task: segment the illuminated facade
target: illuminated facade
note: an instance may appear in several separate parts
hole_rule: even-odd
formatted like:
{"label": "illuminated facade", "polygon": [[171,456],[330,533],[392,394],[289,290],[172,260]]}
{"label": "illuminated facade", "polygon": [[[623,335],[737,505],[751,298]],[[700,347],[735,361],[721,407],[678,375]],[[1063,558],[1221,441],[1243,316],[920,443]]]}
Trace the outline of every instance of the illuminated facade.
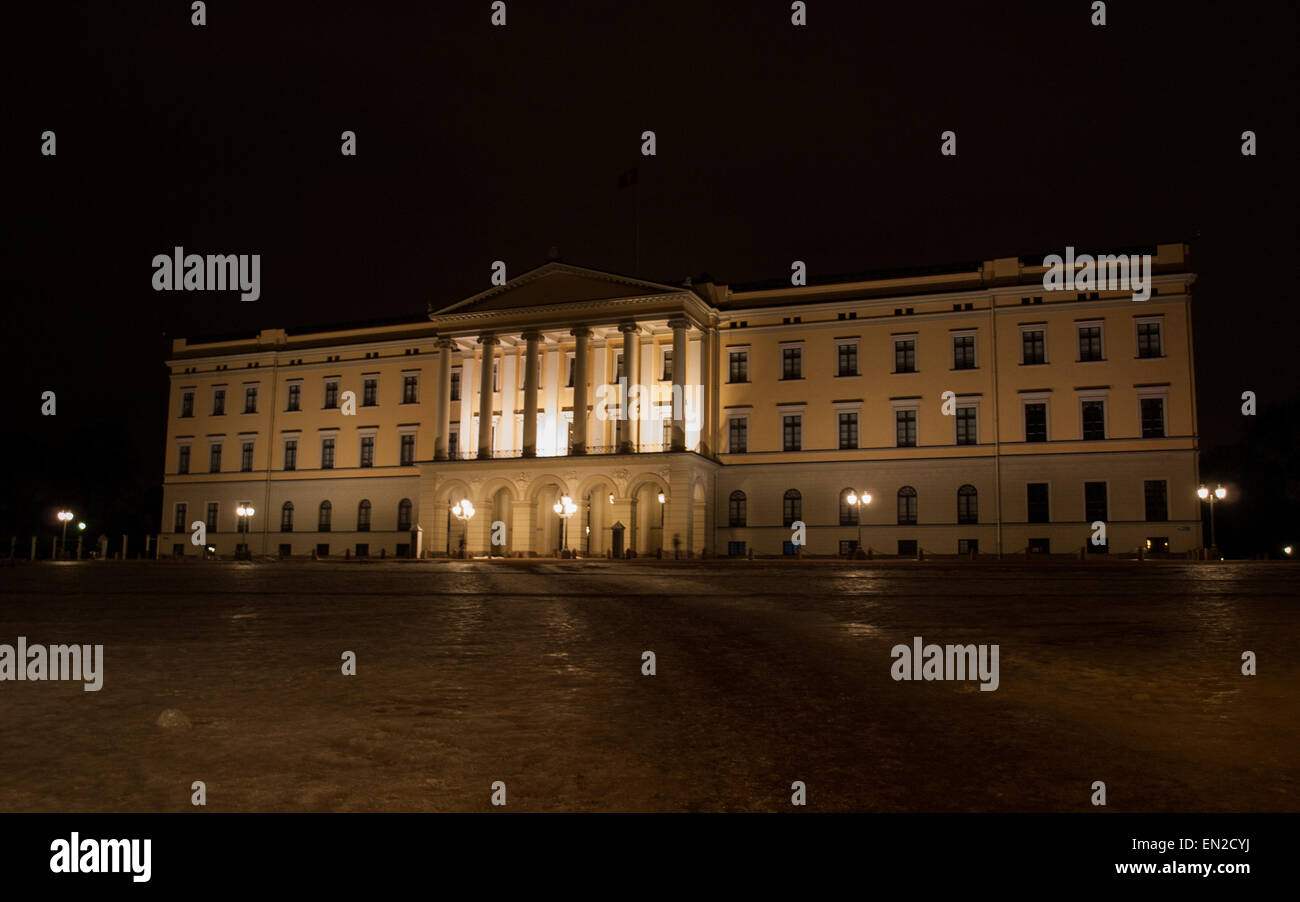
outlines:
{"label": "illuminated facade", "polygon": [[[198,520],[218,554],[231,554],[241,540],[235,510],[253,506],[247,541],[254,554],[416,556],[458,554],[554,555],[563,547],[583,554],[778,555],[791,552],[797,522],[805,524],[806,554],[838,555],[869,548],[874,554],[1079,552],[1103,522],[1111,552],[1186,551],[1201,545],[1188,257],[1185,245],[1152,247],[1152,297],[1139,303],[1130,291],[1044,290],[1042,260],[1014,258],[801,286],[667,285],[551,262],[418,321],[307,333],[264,330],[253,338],[195,343],[177,339],[173,345],[161,552],[197,554],[189,539]],[[647,392],[644,404],[624,403],[619,378]],[[461,520],[450,511],[461,500],[470,500],[475,515]],[[577,508],[566,520],[553,511],[563,495]]]}

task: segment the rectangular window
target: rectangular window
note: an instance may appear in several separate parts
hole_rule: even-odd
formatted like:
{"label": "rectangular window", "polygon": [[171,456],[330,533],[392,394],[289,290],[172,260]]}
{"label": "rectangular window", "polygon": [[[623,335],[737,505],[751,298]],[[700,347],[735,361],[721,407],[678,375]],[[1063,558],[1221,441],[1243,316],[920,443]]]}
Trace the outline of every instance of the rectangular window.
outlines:
{"label": "rectangular window", "polygon": [[415,441],[416,437],[414,433],[408,433],[400,435],[400,464],[404,466],[413,465],[415,456]]}
{"label": "rectangular window", "polygon": [[733,453],[747,453],[747,417],[733,417],[728,420],[728,452]]}
{"label": "rectangular window", "polygon": [[241,443],[241,461],[240,468],[242,472],[248,472],[252,471],[253,467],[254,443],[250,441],[245,441]]}
{"label": "rectangular window", "polygon": [[1161,327],[1160,322],[1138,322],[1137,327],[1138,358],[1157,358],[1162,356]]}
{"label": "rectangular window", "polygon": [[1022,364],[1027,365],[1045,364],[1045,332],[1041,329],[1024,329],[1022,333]]}
{"label": "rectangular window", "polygon": [[367,407],[377,406],[377,378],[367,378],[363,380],[363,391],[362,406]]}
{"label": "rectangular window", "polygon": [[339,398],[338,381],[325,381],[323,409],[337,409],[339,405]]}
{"label": "rectangular window", "polygon": [[206,506],[205,527],[205,531],[209,533],[214,533],[218,531],[218,526],[219,502],[208,502]]}
{"label": "rectangular window", "polygon": [[297,446],[297,440],[285,440],[284,451],[284,464],[283,469],[287,471],[296,470]]}
{"label": "rectangular window", "polygon": [[494,359],[492,363],[492,391],[495,393],[500,391],[499,376],[500,367],[499,366],[499,361]]}
{"label": "rectangular window", "polygon": [[728,382],[733,383],[745,383],[749,382],[748,363],[748,351],[730,351],[729,356],[729,375]]}
{"label": "rectangular window", "polygon": [[448,455],[450,459],[456,459],[458,452],[458,430],[453,429],[449,432],[448,439]]}
{"label": "rectangular window", "polygon": [[661,381],[671,381],[672,377],[673,359],[673,352],[670,348],[662,351],[662,368]]}
{"label": "rectangular window", "polygon": [[782,348],[782,380],[802,379],[802,347],[797,347]]}
{"label": "rectangular window", "polygon": [[899,557],[915,557],[918,550],[918,540],[912,539],[900,539],[897,543]]}
{"label": "rectangular window", "polygon": [[451,369],[450,400],[457,401],[461,401],[461,367]]}
{"label": "rectangular window", "polygon": [[1036,402],[1024,404],[1025,430],[1025,442],[1047,442],[1047,406],[1045,402]]}
{"label": "rectangular window", "polygon": [[622,351],[618,351],[615,355],[615,377],[614,381],[617,382],[617,377],[626,376],[627,374],[624,367],[624,355]]}
{"label": "rectangular window", "polygon": [[783,451],[800,451],[802,444],[802,415],[785,415],[783,419]]}
{"label": "rectangular window", "polygon": [[187,515],[187,503],[179,503],[175,504],[174,524],[173,532],[178,533],[184,533],[188,532]]}
{"label": "rectangular window", "polygon": [[1049,483],[1028,483],[1027,488],[1027,523],[1048,523],[1050,514],[1049,505]]}
{"label": "rectangular window", "polygon": [[209,472],[218,474],[221,470],[222,458],[222,444],[215,443],[210,446]]}
{"label": "rectangular window", "polygon": [[1146,480],[1144,484],[1145,510],[1145,520],[1150,521],[1168,521],[1167,493],[1167,484],[1165,480]]}
{"label": "rectangular window", "polygon": [[257,403],[257,386],[245,386],[244,407],[243,413],[247,414],[252,414],[256,413]]}
{"label": "rectangular window", "polygon": [[1105,440],[1105,405],[1103,400],[1084,400],[1082,404],[1082,439],[1087,440]]}
{"label": "rectangular window", "polygon": [[839,412],[838,417],[838,445],[840,449],[858,449],[859,440],[858,412]]}
{"label": "rectangular window", "polygon": [[226,392],[224,388],[214,389],[212,405],[212,416],[219,416],[224,415],[225,411],[225,402]]}
{"label": "rectangular window", "polygon": [[917,443],[917,410],[896,410],[896,447],[915,447]]}
{"label": "rectangular window", "polygon": [[956,411],[956,445],[977,445],[977,408],[968,406],[969,407],[958,407]]}
{"label": "rectangular window", "polygon": [[190,469],[191,449],[189,444],[184,444],[179,446],[178,451],[178,474],[188,474]]}
{"label": "rectangular window", "polygon": [[182,400],[180,418],[191,418],[194,414],[194,392],[190,390],[182,392]]}
{"label": "rectangular window", "polygon": [[288,384],[287,388],[286,411],[299,411],[301,408],[301,384],[296,382]]}
{"label": "rectangular window", "polygon": [[978,554],[979,544],[978,539],[958,539],[958,554],[963,555]]}
{"label": "rectangular window", "polygon": [[953,337],[953,368],[957,370],[975,369],[975,335],[959,335]]}
{"label": "rectangular window", "polygon": [[1099,521],[1106,522],[1108,518],[1107,482],[1085,482],[1084,486],[1085,494],[1085,519],[1088,524]]}
{"label": "rectangular window", "polygon": [[1078,327],[1079,353],[1079,360],[1083,362],[1098,361],[1102,360],[1102,330],[1100,325]]}
{"label": "rectangular window", "polygon": [[913,373],[917,371],[916,362],[916,339],[895,339],[895,373]]}
{"label": "rectangular window", "polygon": [[402,404],[413,404],[417,403],[417,390],[418,380],[416,376],[407,374],[403,378],[403,385]]}
{"label": "rectangular window", "polygon": [[1164,398],[1140,398],[1142,438],[1165,437]]}
{"label": "rectangular window", "polygon": [[838,376],[859,376],[858,365],[858,343],[842,343],[837,346]]}
{"label": "rectangular window", "polygon": [[375,440],[374,436],[361,436],[360,453],[360,467],[366,468],[373,467],[374,463],[374,454]]}
{"label": "rectangular window", "polygon": [[330,469],[334,468],[335,462],[335,439],[331,437],[322,439],[321,454],[321,469]]}
{"label": "rectangular window", "polygon": [[744,557],[746,554],[746,543],[743,541],[728,541],[728,556],[733,557]]}

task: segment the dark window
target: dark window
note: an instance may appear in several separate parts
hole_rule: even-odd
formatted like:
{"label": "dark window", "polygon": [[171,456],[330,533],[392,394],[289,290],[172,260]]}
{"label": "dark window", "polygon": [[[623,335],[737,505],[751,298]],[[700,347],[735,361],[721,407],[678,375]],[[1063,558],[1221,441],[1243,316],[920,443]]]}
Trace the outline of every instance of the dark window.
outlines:
{"label": "dark window", "polygon": [[213,394],[212,415],[217,416],[224,415],[225,409],[225,389],[216,389]]}
{"label": "dark window", "polygon": [[747,499],[744,492],[738,490],[732,492],[729,497],[729,527],[743,527],[747,525]]}
{"label": "dark window", "polygon": [[299,411],[301,402],[301,383],[290,383],[287,387],[287,402],[286,411]]}
{"label": "dark window", "polygon": [[957,504],[957,524],[975,524],[979,523],[978,512],[978,493],[974,486],[967,484],[961,486],[958,491]]}
{"label": "dark window", "polygon": [[918,498],[916,490],[908,485],[899,489],[897,496],[897,521],[899,525],[916,525],[918,516]]}
{"label": "dark window", "polygon": [[798,347],[782,348],[782,379],[788,380],[802,378],[802,348]]}
{"label": "dark window", "polygon": [[206,507],[205,526],[205,532],[214,533],[218,531],[218,524],[219,504],[216,502],[209,502]]}
{"label": "dark window", "polygon": [[362,407],[377,406],[377,379],[369,378],[363,380],[363,392]]}
{"label": "dark window", "polygon": [[357,525],[357,531],[370,531],[371,521],[371,504],[368,499],[364,499],[358,504]]}
{"label": "dark window", "polygon": [[321,458],[321,469],[330,469],[334,468],[335,456],[335,438],[326,438],[322,439]]}
{"label": "dark window", "polygon": [[412,404],[417,403],[417,377],[413,375],[405,375],[403,378],[403,387],[402,404]]}
{"label": "dark window", "polygon": [[748,351],[733,351],[729,353],[729,377],[728,381],[732,383],[745,383],[749,381],[748,376]]}
{"label": "dark window", "polygon": [[1142,438],[1164,437],[1165,433],[1164,408],[1164,398],[1140,398]]}
{"label": "dark window", "polygon": [[728,541],[728,555],[732,557],[743,557],[746,553],[746,543],[743,541]]}
{"label": "dark window", "polygon": [[1100,326],[1087,326],[1078,328],[1079,348],[1079,361],[1102,361],[1102,339]]}
{"label": "dark window", "polygon": [[[839,496],[839,519],[840,525],[859,526],[859,506],[855,491],[849,487],[842,490]],[[849,502],[849,496],[855,496],[854,504]]]}
{"label": "dark window", "polygon": [[1106,522],[1108,518],[1107,484],[1103,482],[1085,482],[1084,486],[1085,492],[1085,519],[1088,524],[1099,521]]}
{"label": "dark window", "polygon": [[401,435],[400,440],[400,465],[410,465],[414,464],[415,444],[416,435],[411,433]]}
{"label": "dark window", "polygon": [[461,400],[461,368],[453,368],[451,371],[450,396],[450,400],[455,401]]}
{"label": "dark window", "polygon": [[186,391],[182,393],[182,400],[180,417],[185,418],[193,417],[194,395],[194,391]]}
{"label": "dark window", "polygon": [[297,440],[286,440],[284,448],[284,470],[291,471],[296,469],[297,445]]}
{"label": "dark window", "polygon": [[355,555],[359,558],[365,558],[369,556],[369,543],[358,543],[355,547]]}
{"label": "dark window", "polygon": [[665,348],[662,353],[662,364],[661,381],[670,381],[672,378],[673,356],[673,350]]}
{"label": "dark window", "polygon": [[251,414],[256,413],[257,399],[257,386],[249,386],[245,388],[244,411],[245,414]]}
{"label": "dark window", "polygon": [[975,336],[971,335],[953,337],[953,353],[954,359],[953,368],[959,370],[975,368]]}
{"label": "dark window", "polygon": [[339,404],[338,397],[338,381],[327,381],[325,384],[323,408],[328,409],[337,409]]}
{"label": "dark window", "polygon": [[1137,327],[1138,349],[1138,357],[1143,358],[1161,357],[1161,328],[1160,323],[1139,323]]}
{"label": "dark window", "polygon": [[839,553],[841,557],[850,557],[857,551],[857,541],[853,539],[848,540],[839,540]]}
{"label": "dark window", "polygon": [[1146,480],[1144,484],[1145,508],[1145,520],[1155,522],[1168,521],[1167,490],[1167,483],[1163,480]]}
{"label": "dark window", "polygon": [[397,517],[397,529],[400,531],[410,531],[411,527],[412,511],[412,504],[409,499],[403,498],[399,503]]}
{"label": "dark window", "polygon": [[451,459],[456,459],[458,452],[458,431],[453,430],[449,433],[448,440],[448,454]]}
{"label": "dark window", "polygon": [[858,363],[858,345],[854,343],[844,343],[838,345],[838,376],[859,376]]}
{"label": "dark window", "polygon": [[187,515],[187,505],[184,503],[176,503],[175,508],[174,527],[173,531],[177,533],[184,533],[188,532],[188,524],[186,523]]}
{"label": "dark window", "polygon": [[290,502],[286,501],[282,507],[282,511],[280,529],[281,532],[293,532],[293,521],[294,505]]}
{"label": "dark window", "polygon": [[217,473],[221,471],[222,445],[218,443],[215,443],[210,446],[210,457],[209,470],[213,473]]}
{"label": "dark window", "polygon": [[1105,417],[1104,402],[1100,400],[1087,400],[1082,403],[1082,423],[1084,440],[1105,440]]}
{"label": "dark window", "polygon": [[973,445],[977,443],[977,407],[959,407],[956,411],[956,444],[961,445]]}
{"label": "dark window", "polygon": [[785,415],[783,419],[783,451],[801,451],[802,433],[802,417],[798,415]]}
{"label": "dark window", "polygon": [[1023,330],[1022,335],[1022,348],[1023,354],[1022,363],[1028,365],[1045,363],[1045,334],[1043,330]]}
{"label": "dark window", "polygon": [[958,539],[958,553],[962,555],[973,554],[978,554],[979,544],[978,539]]}
{"label": "dark window", "polygon": [[839,449],[857,449],[859,444],[858,417],[858,412],[842,412],[838,414],[839,428]]}
{"label": "dark window", "polygon": [[188,474],[190,468],[191,450],[190,445],[180,445],[178,449],[178,474]]}
{"label": "dark window", "polygon": [[360,467],[366,468],[373,467],[374,463],[374,448],[375,440],[374,436],[364,436],[361,438],[360,453]]}
{"label": "dark window", "polygon": [[915,447],[917,443],[917,410],[896,410],[896,441],[897,447]]}
{"label": "dark window", "polygon": [[253,465],[254,442],[241,442],[241,463],[240,467],[241,471],[246,472],[252,471]]}
{"label": "dark window", "polygon": [[279,556],[282,558],[289,558],[292,554],[292,545],[285,543],[283,544],[279,544]]}
{"label": "dark window", "polygon": [[328,557],[329,553],[329,547],[328,543],[318,543],[316,546],[316,553],[318,557]]}
{"label": "dark window", "polygon": [[914,539],[900,539],[897,544],[898,546],[898,555],[901,557],[916,557],[918,550],[918,541]]}
{"label": "dark window", "polygon": [[916,341],[912,339],[895,339],[895,373],[909,373],[916,372]]}
{"label": "dark window", "polygon": [[1028,483],[1027,488],[1027,523],[1045,523],[1050,522],[1049,495],[1049,483]]}
{"label": "dark window", "polygon": [[[566,360],[566,365],[568,369],[568,376],[566,386],[570,388],[574,387],[574,383],[576,366],[576,357],[568,357]],[[671,379],[671,372],[669,369],[669,376],[664,378]]]}
{"label": "dark window", "polygon": [[326,500],[321,503],[319,507],[318,518],[318,531],[323,532],[328,532],[331,530],[332,512],[332,505],[330,501]]}
{"label": "dark window", "polygon": [[794,522],[802,520],[802,504],[800,491],[793,489],[788,489],[783,496],[783,525],[787,527],[792,526]]}
{"label": "dark window", "polygon": [[747,418],[741,417],[733,417],[728,420],[728,449],[730,453],[745,453],[747,449]]}
{"label": "dark window", "polygon": [[1025,425],[1025,442],[1047,442],[1047,406],[1045,402],[1026,403],[1024,407]]}

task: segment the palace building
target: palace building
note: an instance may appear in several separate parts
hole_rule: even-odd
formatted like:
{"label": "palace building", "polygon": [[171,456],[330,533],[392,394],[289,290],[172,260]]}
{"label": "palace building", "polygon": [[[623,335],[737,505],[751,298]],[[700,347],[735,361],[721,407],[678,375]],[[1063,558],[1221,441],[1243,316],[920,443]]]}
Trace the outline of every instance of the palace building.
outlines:
{"label": "palace building", "polygon": [[[1151,254],[1150,298],[1136,301],[1133,290],[1045,290],[1043,256],[861,275],[808,285],[662,284],[553,261],[419,319],[308,332],[269,328],[244,339],[172,342],[161,552],[192,555],[197,522],[216,553],[391,557],[577,554],[581,556],[791,554],[802,522],[805,554],[964,554],[1184,552],[1201,546],[1188,248],[1173,243],[1137,251]],[[1105,523],[1105,546],[1091,543],[1096,522]]]}

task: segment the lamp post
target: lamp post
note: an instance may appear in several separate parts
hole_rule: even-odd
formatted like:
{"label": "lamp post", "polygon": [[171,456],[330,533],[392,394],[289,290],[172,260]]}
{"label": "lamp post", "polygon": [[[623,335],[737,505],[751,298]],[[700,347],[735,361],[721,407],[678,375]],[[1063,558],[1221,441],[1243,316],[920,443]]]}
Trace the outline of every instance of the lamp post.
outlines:
{"label": "lamp post", "polygon": [[62,523],[62,534],[60,542],[58,557],[60,558],[66,545],[66,534],[68,523],[73,519],[74,515],[71,511],[61,510],[57,512],[57,517]]}
{"label": "lamp post", "polygon": [[[870,493],[864,493],[859,497],[855,492],[851,491],[845,500],[850,505],[855,507],[869,505],[873,499]],[[861,552],[861,510],[856,517],[857,523],[857,545],[854,553]]]}
{"label": "lamp post", "polygon": [[247,536],[249,529],[249,523],[255,512],[254,508],[250,505],[241,505],[236,508],[238,530],[242,537],[238,550],[241,555],[248,555]]}
{"label": "lamp post", "polygon": [[567,549],[566,527],[568,519],[579,509],[569,496],[563,495],[552,507],[553,511],[560,517],[561,529],[561,555],[563,556]]}
{"label": "lamp post", "polygon": [[[451,508],[451,513],[464,524],[465,534],[467,537],[468,525],[469,520],[475,515],[476,511],[471,502],[467,499],[463,499]],[[467,553],[467,538],[462,538]]]}
{"label": "lamp post", "polygon": [[1209,548],[1217,554],[1217,546],[1215,534],[1215,501],[1226,499],[1227,491],[1224,487],[1218,486],[1212,493],[1206,486],[1200,486],[1197,491],[1198,496],[1203,502],[1208,500],[1210,508],[1211,544]]}

